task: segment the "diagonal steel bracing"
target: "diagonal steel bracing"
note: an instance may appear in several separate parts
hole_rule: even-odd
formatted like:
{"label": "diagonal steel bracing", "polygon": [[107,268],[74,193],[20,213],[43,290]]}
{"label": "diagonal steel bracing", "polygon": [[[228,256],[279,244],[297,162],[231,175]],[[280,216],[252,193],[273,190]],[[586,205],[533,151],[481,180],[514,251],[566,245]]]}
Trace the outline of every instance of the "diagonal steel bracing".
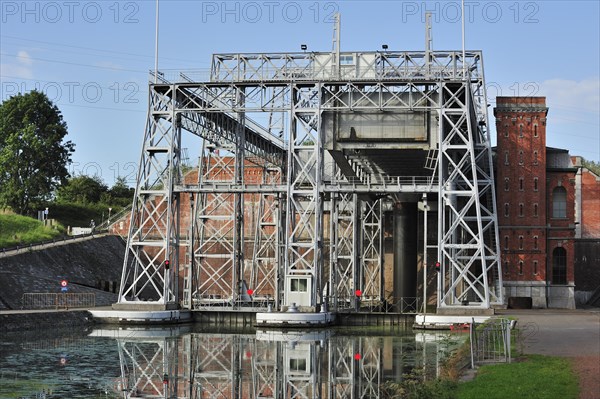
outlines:
{"label": "diagonal steel bracing", "polygon": [[143,299],[151,303],[164,306],[178,301],[179,235],[179,197],[173,190],[173,186],[181,177],[180,159],[181,133],[174,108],[174,99],[170,93],[162,93],[150,91],[150,106],[143,143],[130,222],[127,246],[124,263],[118,303],[135,302]]}
{"label": "diagonal steel bracing", "polygon": [[[457,306],[464,303],[483,308],[502,302],[501,283],[491,152],[487,128],[487,110],[481,52],[457,52],[385,52],[338,53],[214,54],[210,79],[199,80],[191,73],[164,77],[163,83],[150,85],[150,103],[134,203],[119,302],[146,300],[162,306],[182,300],[185,307],[219,302],[229,309],[250,299],[243,288],[252,288],[257,298],[273,291],[276,306],[292,304],[299,296],[291,293],[292,283],[302,290],[301,278],[309,282],[310,291],[303,305],[312,310],[331,297],[339,308],[347,306],[354,290],[361,289],[365,300],[381,301],[383,294],[383,209],[405,194],[438,193],[439,205],[438,254],[444,271],[439,294],[440,306]],[[330,139],[341,114],[360,121],[369,116],[406,115],[414,113],[431,117],[433,132],[413,142],[359,142]],[[378,162],[352,149],[380,148],[398,152],[406,146],[437,158],[429,162],[429,170],[413,176],[392,176]],[[202,151],[204,169],[197,184],[182,183],[180,161],[182,133],[202,138],[204,144],[228,149],[218,174],[206,172],[219,164],[209,151]],[[195,204],[188,242],[188,257],[183,269],[179,265],[181,223],[179,219],[180,197],[190,196]],[[245,181],[244,167],[253,156],[266,172],[277,170],[278,178]],[[253,195],[261,196],[250,220],[246,207],[251,206]],[[343,64],[340,57],[353,60],[353,64]],[[323,257],[329,252],[329,271]],[[171,260],[171,268],[166,270],[164,260]],[[335,225],[325,231],[327,219]],[[177,280],[182,269],[183,283]],[[253,222],[253,230],[243,228]],[[333,173],[338,168],[345,174]]]}
{"label": "diagonal steel bracing", "polygon": [[330,280],[332,304],[334,309],[350,309],[354,307],[355,292],[359,287],[358,265],[359,259],[356,243],[359,239],[358,228],[359,228],[358,211],[359,202],[357,194],[340,193],[331,197],[331,226],[330,266]]}
{"label": "diagonal steel bracing", "polygon": [[440,111],[440,140],[441,146],[439,158],[439,208],[440,222],[438,228],[440,243],[438,247],[438,256],[441,261],[442,273],[438,295],[438,307],[467,305],[484,308],[488,308],[493,304],[502,303],[501,278],[497,238],[497,225],[489,138],[486,134],[487,114],[480,112],[486,109],[475,103],[476,99],[472,92],[481,90],[481,86],[466,80],[461,84],[449,83],[442,86],[442,101],[444,105]]}

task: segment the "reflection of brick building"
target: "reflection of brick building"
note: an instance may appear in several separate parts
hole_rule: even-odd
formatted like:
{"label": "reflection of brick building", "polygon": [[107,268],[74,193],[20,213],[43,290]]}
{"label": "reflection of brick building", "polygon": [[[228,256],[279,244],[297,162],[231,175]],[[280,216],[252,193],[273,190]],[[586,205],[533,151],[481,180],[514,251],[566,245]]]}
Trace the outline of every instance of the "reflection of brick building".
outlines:
{"label": "reflection of brick building", "polygon": [[505,287],[507,297],[531,297],[533,307],[549,307],[574,308],[575,210],[576,174],[578,169],[572,164],[568,151],[546,147],[546,116],[548,111],[544,97],[498,97],[495,111],[497,134],[496,165],[496,190],[498,210],[499,232]]}

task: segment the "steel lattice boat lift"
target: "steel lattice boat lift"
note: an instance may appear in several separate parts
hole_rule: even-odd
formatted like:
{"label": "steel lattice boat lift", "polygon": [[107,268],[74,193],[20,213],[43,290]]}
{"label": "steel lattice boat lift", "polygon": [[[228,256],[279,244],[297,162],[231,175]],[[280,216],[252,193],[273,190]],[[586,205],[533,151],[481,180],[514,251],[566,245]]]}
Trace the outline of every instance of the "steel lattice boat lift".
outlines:
{"label": "steel lattice boat lift", "polygon": [[[503,302],[496,208],[482,54],[478,51],[433,51],[428,38],[426,51],[340,51],[339,16],[331,52],[213,54],[211,71],[161,72],[149,86],[149,105],[118,303],[114,309],[170,310],[183,309],[212,311],[255,310],[258,322],[329,323],[337,312],[355,312],[365,308],[402,310],[412,299],[421,308],[424,286],[437,275],[437,308],[488,309]],[[197,140],[201,158],[196,173],[187,173],[182,162],[182,141]],[[418,265],[426,270],[423,278],[417,275]]]}

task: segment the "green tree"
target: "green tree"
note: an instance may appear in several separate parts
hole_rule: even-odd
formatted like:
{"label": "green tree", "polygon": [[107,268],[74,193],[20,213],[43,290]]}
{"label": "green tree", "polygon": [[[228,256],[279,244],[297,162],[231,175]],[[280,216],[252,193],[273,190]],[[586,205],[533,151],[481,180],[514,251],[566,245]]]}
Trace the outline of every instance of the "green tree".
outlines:
{"label": "green tree", "polygon": [[582,166],[588,169],[597,175],[600,176],[600,162],[590,161],[592,160],[587,160],[582,158]]}
{"label": "green tree", "polygon": [[104,195],[108,192],[108,188],[99,176],[92,176],[81,175],[79,176],[69,178],[66,183],[62,185],[58,188],[56,196],[57,202],[62,203],[93,204],[100,202]]}
{"label": "green tree", "polygon": [[110,188],[109,193],[111,199],[111,203],[119,205],[124,207],[132,205],[133,198],[135,190],[127,185],[125,177],[118,177],[113,186]]}
{"label": "green tree", "polygon": [[0,207],[4,208],[8,207],[20,214],[33,213],[34,209],[39,209],[61,183],[65,182],[68,176],[67,166],[71,161],[71,155],[74,151],[74,144],[70,141],[62,142],[67,134],[67,127],[58,108],[43,93],[33,91],[26,94],[18,94],[0,104]]}

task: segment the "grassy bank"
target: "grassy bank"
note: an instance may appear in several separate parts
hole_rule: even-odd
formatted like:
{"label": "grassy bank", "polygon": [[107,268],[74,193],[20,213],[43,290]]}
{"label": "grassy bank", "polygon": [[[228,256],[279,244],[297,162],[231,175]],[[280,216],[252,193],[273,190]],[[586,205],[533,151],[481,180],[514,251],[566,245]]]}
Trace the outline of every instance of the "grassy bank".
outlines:
{"label": "grassy bank", "polygon": [[536,399],[577,399],[579,390],[577,379],[568,360],[564,358],[536,355],[527,355],[523,360],[509,364],[503,364],[484,366],[479,369],[477,376],[473,381],[458,385],[457,399],[479,399],[483,397],[487,399],[495,399],[514,398],[525,399],[529,398]]}
{"label": "grassy bank", "polygon": [[0,214],[0,248],[13,247],[18,245],[22,245],[49,240],[61,234],[60,230],[53,228],[44,226],[41,222],[35,219],[28,217],[12,214],[5,214]]}
{"label": "grassy bank", "polygon": [[509,364],[497,364],[478,367],[476,378],[468,382],[458,382],[462,370],[470,366],[470,347],[467,341],[444,362],[440,375],[440,379],[423,382],[418,375],[405,375],[400,383],[387,383],[383,388],[384,398],[420,399],[503,399],[507,398],[530,399],[577,399],[579,394],[578,377],[574,372],[568,359],[556,357],[537,355],[528,355],[519,357]]}

